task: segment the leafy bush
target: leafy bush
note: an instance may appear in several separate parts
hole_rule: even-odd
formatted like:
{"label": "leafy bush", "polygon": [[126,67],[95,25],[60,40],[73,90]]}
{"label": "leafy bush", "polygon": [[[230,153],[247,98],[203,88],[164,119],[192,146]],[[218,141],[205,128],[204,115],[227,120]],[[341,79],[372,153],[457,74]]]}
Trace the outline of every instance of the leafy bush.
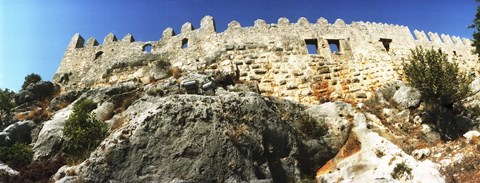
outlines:
{"label": "leafy bush", "polygon": [[12,112],[11,111],[15,106],[15,105],[13,101],[13,97],[14,93],[11,91],[7,89],[1,90],[0,88],[0,116],[7,115],[8,115]]}
{"label": "leafy bush", "polygon": [[63,132],[67,140],[67,145],[65,151],[66,154],[70,155],[76,160],[83,159],[85,155],[95,148],[101,141],[107,133],[107,125],[104,123],[99,121],[93,113],[90,113],[98,106],[90,99],[82,99],[73,105],[73,113],[69,117],[65,123],[64,127]]}
{"label": "leafy bush", "polygon": [[468,82],[465,74],[459,71],[457,63],[453,62],[449,62],[445,54],[443,54],[440,50],[436,51],[433,48],[425,51],[423,48],[418,47],[413,50],[410,58],[410,62],[405,63],[403,67],[406,77],[410,85],[416,88],[421,92],[423,100],[428,104],[434,106],[450,106],[454,103],[459,101],[466,96],[468,89]]}
{"label": "leafy bush", "polygon": [[[469,28],[473,28],[475,29],[473,33],[473,39],[472,46],[474,46],[475,47],[474,52],[475,53],[480,55],[480,6],[477,6],[477,11],[475,15],[475,17],[473,21],[474,24],[470,25]],[[476,2],[480,2],[480,0],[475,0]]]}
{"label": "leafy bush", "polygon": [[30,74],[25,77],[25,80],[22,86],[22,90],[25,90],[30,84],[35,83],[36,83],[42,80],[41,76],[37,74],[33,73]]}
{"label": "leafy bush", "polygon": [[29,146],[25,144],[17,143],[16,143],[11,146],[1,147],[0,148],[0,158],[2,161],[15,168],[23,167],[24,166],[30,164],[33,158],[33,152],[30,146]]}

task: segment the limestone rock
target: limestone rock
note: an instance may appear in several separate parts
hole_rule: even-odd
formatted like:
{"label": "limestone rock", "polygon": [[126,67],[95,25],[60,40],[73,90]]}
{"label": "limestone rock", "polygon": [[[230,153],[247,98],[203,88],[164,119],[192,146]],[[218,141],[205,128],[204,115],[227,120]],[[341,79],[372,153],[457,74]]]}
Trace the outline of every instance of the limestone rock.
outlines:
{"label": "limestone rock", "polygon": [[[340,151],[340,153],[317,172],[317,180],[320,182],[407,182],[445,182],[443,177],[439,171],[439,165],[435,164],[428,160],[422,161],[418,161],[404,152],[397,146],[380,136],[376,133],[367,128],[367,118],[362,114],[356,114],[352,131],[346,145]],[[404,171],[394,171],[397,166],[405,167]]]}
{"label": "limestone rock", "polygon": [[348,137],[348,134],[351,128],[351,124],[346,117],[353,114],[353,109],[351,105],[346,103],[340,102],[330,102],[319,105],[313,106],[306,110],[311,116],[317,119],[317,121],[321,121],[325,123],[328,129],[327,134],[322,138],[334,151],[338,151],[340,148],[346,141]]}
{"label": "limestone rock", "polygon": [[396,92],[400,87],[405,86],[405,84],[400,81],[395,81],[387,83],[386,84],[378,88],[379,92],[376,92],[382,97],[386,100],[389,101],[393,97]]}
{"label": "limestone rock", "polygon": [[416,108],[420,103],[420,99],[421,95],[419,91],[417,89],[407,86],[402,86],[396,91],[392,98],[400,108],[405,109],[412,108]]}
{"label": "limestone rock", "polygon": [[7,179],[8,181],[8,177],[14,176],[19,174],[19,172],[11,168],[7,165],[0,162],[0,182],[8,182],[4,179]]}
{"label": "limestone rock", "polygon": [[[134,182],[173,182],[191,181],[195,182],[226,181],[240,182],[245,181],[280,181],[287,180],[298,181],[302,179],[301,174],[313,174],[317,165],[325,162],[336,154],[333,148],[319,139],[314,139],[302,136],[292,125],[296,117],[303,107],[287,101],[264,97],[253,93],[233,93],[224,91],[218,92],[218,96],[178,95],[162,97],[146,95],[122,113],[124,118],[129,119],[129,123],[114,132],[102,142],[99,148],[91,154],[87,162],[71,168],[78,169],[78,174],[83,174],[84,180],[96,182],[111,182],[128,180]],[[328,110],[324,114],[328,117],[337,119],[339,115],[350,111],[348,104],[336,103],[322,105],[318,110]],[[57,180],[66,180],[61,176],[57,176]],[[63,170],[58,171],[56,175],[62,175]]]}
{"label": "limestone rock", "polygon": [[82,93],[82,91],[69,91],[54,98],[50,103],[49,108],[55,111],[56,111],[63,108],[67,106],[76,100]]}
{"label": "limestone rock", "polygon": [[62,144],[64,140],[63,135],[63,127],[65,122],[68,118],[72,110],[72,105],[65,108],[60,110],[53,116],[51,120],[45,122],[38,136],[38,140],[35,142],[33,147],[34,155],[33,159],[36,160],[50,158],[56,155],[60,149]]}
{"label": "limestone rock", "polygon": [[476,78],[469,86],[470,91],[474,94],[478,93],[480,90],[480,78]]}
{"label": "limestone rock", "polygon": [[32,139],[31,135],[32,129],[34,129],[36,125],[33,121],[20,121],[15,123],[14,123],[9,126],[2,131],[7,137],[5,137],[9,139],[9,144],[20,143],[24,143],[28,144],[31,143]]}
{"label": "limestone rock", "polygon": [[479,143],[480,141],[479,136],[480,138],[480,132],[479,132],[475,130],[476,131],[470,131],[464,134],[463,137],[465,137],[467,142],[472,143]]}
{"label": "limestone rock", "polygon": [[15,103],[18,105],[22,104],[36,100],[41,100],[45,98],[46,97],[51,96],[57,89],[58,91],[58,86],[54,85],[52,82],[46,81],[42,81],[32,84],[30,84],[26,89],[19,92],[15,97]]}

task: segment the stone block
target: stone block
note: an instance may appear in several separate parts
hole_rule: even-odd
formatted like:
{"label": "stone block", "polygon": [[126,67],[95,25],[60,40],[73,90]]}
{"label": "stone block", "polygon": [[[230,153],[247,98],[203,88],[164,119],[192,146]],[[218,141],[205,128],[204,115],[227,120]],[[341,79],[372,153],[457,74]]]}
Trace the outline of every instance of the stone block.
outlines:
{"label": "stone block", "polygon": [[320,67],[318,71],[320,74],[330,73],[330,71],[329,67],[325,66],[324,67]]}

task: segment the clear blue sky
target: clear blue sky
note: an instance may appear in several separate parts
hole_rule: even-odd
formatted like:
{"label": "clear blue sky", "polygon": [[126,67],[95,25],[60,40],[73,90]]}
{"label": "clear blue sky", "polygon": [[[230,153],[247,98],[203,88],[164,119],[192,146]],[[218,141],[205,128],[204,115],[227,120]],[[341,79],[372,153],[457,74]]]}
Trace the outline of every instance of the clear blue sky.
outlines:
{"label": "clear blue sky", "polygon": [[89,0],[77,1],[55,0],[42,1],[26,0],[0,0],[0,88],[8,88],[18,91],[26,75],[33,72],[41,75],[44,80],[51,80],[59,65],[64,52],[72,36],[78,32],[86,39],[94,37],[101,42],[108,33],[113,32],[120,39],[127,33],[133,34],[136,40],[144,41],[159,40],[164,29],[171,26],[178,33],[182,24],[189,21],[198,29],[201,18],[206,15],[212,15],[215,19],[218,31],[223,31],[231,20],[237,20],[244,26],[252,26],[255,19],[263,19],[270,23],[276,23],[279,17],[288,17],[292,23],[302,16],[314,23],[320,17],[326,17],[331,24],[339,17],[347,22],[359,21],[383,22],[409,26],[410,30],[417,29],[471,38],[473,30],[466,28],[473,20],[477,4],[474,0],[329,0],[228,0],[146,0],[139,1],[125,0]]}

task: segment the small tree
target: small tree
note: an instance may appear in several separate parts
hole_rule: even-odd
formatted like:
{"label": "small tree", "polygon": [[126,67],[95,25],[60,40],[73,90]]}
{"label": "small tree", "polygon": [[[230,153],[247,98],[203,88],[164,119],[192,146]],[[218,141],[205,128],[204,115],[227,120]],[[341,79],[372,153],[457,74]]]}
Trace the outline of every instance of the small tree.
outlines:
{"label": "small tree", "polygon": [[30,74],[25,77],[25,80],[22,86],[22,90],[25,90],[30,84],[35,83],[36,83],[42,80],[41,76],[37,74],[33,73]]}
{"label": "small tree", "polygon": [[[472,46],[476,47],[475,48],[475,52],[476,54],[480,54],[480,6],[477,6],[477,11],[475,15],[475,19],[473,21],[474,24],[470,25],[469,28],[474,28],[475,30],[473,34],[473,39]],[[480,2],[480,0],[476,0],[476,2]]]}
{"label": "small tree", "polygon": [[14,93],[11,91],[7,89],[1,90],[0,88],[0,117],[5,115],[9,115],[11,112],[12,108],[16,107],[13,101],[13,97]]}
{"label": "small tree", "polygon": [[464,73],[460,72],[457,63],[453,62],[449,62],[447,57],[439,50],[437,51],[433,49],[425,50],[419,47],[411,51],[410,62],[404,63],[403,67],[406,77],[406,78],[410,85],[416,88],[421,92],[423,101],[432,106],[450,106],[454,103],[459,101],[465,97],[468,91],[468,83]]}
{"label": "small tree", "polygon": [[459,71],[458,65],[454,62],[449,62],[445,54],[444,54],[439,50],[437,51],[433,49],[427,50],[418,47],[412,51],[410,61],[411,62],[404,63],[403,67],[406,77],[406,78],[410,85],[418,89],[421,93],[422,100],[425,102],[428,116],[425,121],[433,123],[437,126],[442,138],[446,140],[450,140],[458,137],[459,135],[464,133],[467,126],[456,123],[455,113],[462,111],[453,109],[454,104],[465,98],[468,91],[468,81],[465,74]]}
{"label": "small tree", "polygon": [[90,99],[82,99],[73,105],[73,113],[69,117],[65,123],[64,127],[63,132],[67,140],[66,153],[73,156],[77,160],[84,158],[84,155],[95,148],[101,141],[105,136],[107,132],[107,125],[104,123],[99,121],[96,117],[92,112],[96,107],[96,104]]}

